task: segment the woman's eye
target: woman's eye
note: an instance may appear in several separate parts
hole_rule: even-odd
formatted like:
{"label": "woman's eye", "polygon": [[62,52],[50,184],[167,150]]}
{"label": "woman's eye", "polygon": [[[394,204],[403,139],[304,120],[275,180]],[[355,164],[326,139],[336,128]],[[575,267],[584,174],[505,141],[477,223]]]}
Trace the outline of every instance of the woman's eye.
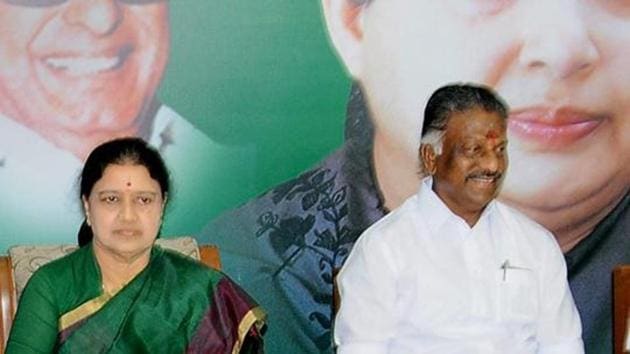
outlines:
{"label": "woman's eye", "polygon": [[153,202],[153,198],[149,197],[141,196],[142,197],[138,197],[137,201],[138,199],[139,204],[143,205],[147,205]]}
{"label": "woman's eye", "polygon": [[119,200],[117,196],[106,196],[104,199],[105,202],[110,203],[114,203],[118,201]]}

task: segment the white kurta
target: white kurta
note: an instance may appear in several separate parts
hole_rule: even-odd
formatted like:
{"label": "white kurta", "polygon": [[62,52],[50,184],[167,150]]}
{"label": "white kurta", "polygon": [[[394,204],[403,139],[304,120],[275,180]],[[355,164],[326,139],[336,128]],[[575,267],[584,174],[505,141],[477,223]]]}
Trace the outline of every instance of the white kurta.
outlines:
{"label": "white kurta", "polygon": [[357,242],[337,279],[342,300],[335,326],[335,338],[339,353],[450,353],[482,354],[503,353],[583,353],[580,319],[568,286],[563,256],[552,235],[546,230],[516,211],[497,201],[492,201],[472,228],[462,219],[451,212],[431,189],[431,178],[426,178],[421,184],[420,191],[401,206],[368,229]]}

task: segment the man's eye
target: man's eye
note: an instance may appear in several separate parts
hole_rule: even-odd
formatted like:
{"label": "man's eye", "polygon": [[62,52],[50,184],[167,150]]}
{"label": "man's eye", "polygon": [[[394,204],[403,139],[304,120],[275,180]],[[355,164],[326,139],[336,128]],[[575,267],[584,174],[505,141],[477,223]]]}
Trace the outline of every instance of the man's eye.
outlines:
{"label": "man's eye", "polygon": [[479,153],[480,149],[480,147],[476,145],[474,146],[469,146],[464,148],[464,153],[468,156],[473,156]]}

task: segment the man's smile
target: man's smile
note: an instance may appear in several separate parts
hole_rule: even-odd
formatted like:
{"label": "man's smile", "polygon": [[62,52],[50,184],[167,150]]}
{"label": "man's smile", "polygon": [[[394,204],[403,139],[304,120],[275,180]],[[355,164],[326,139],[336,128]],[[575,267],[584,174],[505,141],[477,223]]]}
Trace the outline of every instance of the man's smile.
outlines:
{"label": "man's smile", "polygon": [[88,55],[84,54],[76,55],[53,55],[45,57],[42,61],[47,68],[53,71],[67,75],[76,77],[93,75],[112,71],[121,68],[131,52],[131,46],[127,45],[117,51],[113,54],[100,54]]}

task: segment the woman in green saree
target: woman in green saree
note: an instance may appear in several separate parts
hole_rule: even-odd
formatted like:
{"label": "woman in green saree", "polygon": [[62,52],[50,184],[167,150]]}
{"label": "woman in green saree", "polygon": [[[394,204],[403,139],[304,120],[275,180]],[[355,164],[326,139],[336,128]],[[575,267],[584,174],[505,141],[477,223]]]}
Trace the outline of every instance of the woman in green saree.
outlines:
{"label": "woman in green saree", "polygon": [[139,138],[121,138],[98,146],[87,159],[81,175],[81,197],[86,217],[79,233],[80,248],[71,254],[41,267],[30,279],[22,295],[7,346],[8,353],[261,353],[264,314],[251,298],[226,276],[189,258],[155,246],[169,192],[168,172],[158,152]]}

